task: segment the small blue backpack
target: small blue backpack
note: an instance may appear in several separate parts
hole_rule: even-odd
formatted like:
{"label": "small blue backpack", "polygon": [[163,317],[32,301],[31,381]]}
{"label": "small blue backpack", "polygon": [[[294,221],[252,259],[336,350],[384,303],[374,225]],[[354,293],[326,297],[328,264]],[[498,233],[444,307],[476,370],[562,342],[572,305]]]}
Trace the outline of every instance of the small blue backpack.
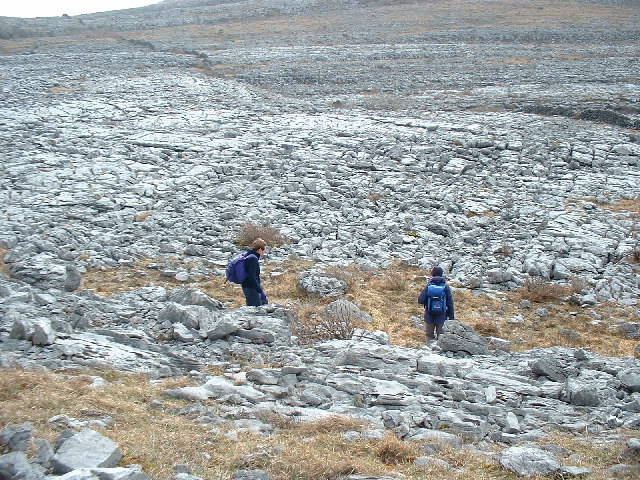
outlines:
{"label": "small blue backpack", "polygon": [[427,288],[427,297],[426,308],[429,313],[434,314],[438,314],[446,312],[446,306],[445,285],[430,284]]}
{"label": "small blue backpack", "polygon": [[232,283],[241,284],[247,277],[245,262],[246,258],[252,255],[255,257],[252,252],[245,252],[238,255],[231,260],[226,269],[226,279]]}

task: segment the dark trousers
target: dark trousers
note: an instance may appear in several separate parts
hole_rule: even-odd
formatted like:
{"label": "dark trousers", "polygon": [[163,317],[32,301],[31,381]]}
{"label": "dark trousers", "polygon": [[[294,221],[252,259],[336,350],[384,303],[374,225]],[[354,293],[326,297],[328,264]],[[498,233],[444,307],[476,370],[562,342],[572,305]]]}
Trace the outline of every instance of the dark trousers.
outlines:
{"label": "dark trousers", "polygon": [[263,305],[260,293],[256,289],[252,288],[242,288],[242,289],[246,299],[246,306],[259,306]]}
{"label": "dark trousers", "polygon": [[440,336],[443,332],[443,324],[437,324],[425,322],[426,328],[426,337],[427,343],[435,339]]}

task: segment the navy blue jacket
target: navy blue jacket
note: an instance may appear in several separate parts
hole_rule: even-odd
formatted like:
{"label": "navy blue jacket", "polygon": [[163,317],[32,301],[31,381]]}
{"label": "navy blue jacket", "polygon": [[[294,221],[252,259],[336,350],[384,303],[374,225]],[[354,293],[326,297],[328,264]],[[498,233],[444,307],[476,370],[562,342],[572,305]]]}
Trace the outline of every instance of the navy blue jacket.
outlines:
{"label": "navy blue jacket", "polygon": [[249,250],[247,253],[247,256],[245,260],[245,268],[247,275],[246,279],[241,284],[243,288],[249,288],[257,290],[261,295],[263,292],[260,282],[260,269],[259,262],[260,254],[253,250]]}
{"label": "navy blue jacket", "polygon": [[[444,324],[446,319],[454,320],[454,306],[453,297],[449,285],[447,285],[444,277],[433,277],[424,288],[418,298],[418,303],[419,303],[425,306],[424,320],[428,323],[437,324]],[[429,313],[426,309],[427,297],[427,289],[430,284],[445,285],[445,293],[446,307],[445,312],[434,314]]]}

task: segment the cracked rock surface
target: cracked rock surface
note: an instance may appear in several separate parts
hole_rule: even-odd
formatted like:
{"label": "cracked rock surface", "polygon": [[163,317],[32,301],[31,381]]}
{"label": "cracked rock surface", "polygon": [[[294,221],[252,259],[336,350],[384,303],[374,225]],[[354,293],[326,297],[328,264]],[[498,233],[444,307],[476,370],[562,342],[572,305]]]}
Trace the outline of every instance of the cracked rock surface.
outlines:
{"label": "cracked rock surface", "polygon": [[[55,19],[0,19],[0,144],[2,148],[0,246],[6,270],[0,277],[0,366],[61,370],[105,366],[162,377],[191,374],[199,385],[167,392],[192,401],[202,423],[216,425],[222,419],[265,434],[275,427],[258,420],[265,409],[293,418],[315,419],[334,414],[351,415],[371,424],[371,438],[387,428],[403,439],[425,439],[447,433],[507,445],[539,440],[555,428],[604,436],[618,427],[637,429],[640,424],[640,367],[637,359],[607,357],[563,347],[512,353],[492,349],[500,339],[484,339],[464,325],[450,322],[438,348],[417,350],[390,345],[384,332],[360,332],[351,340],[334,340],[303,348],[291,334],[291,313],[279,306],[225,310],[220,302],[195,290],[148,287],[104,298],[81,289],[82,275],[89,269],[126,266],[148,257],[162,265],[177,257],[190,266],[170,274],[183,281],[219,274],[237,248],[233,242],[237,228],[250,221],[275,226],[291,241],[270,250],[270,261],[311,260],[322,266],[356,263],[365,268],[381,267],[396,259],[427,269],[439,262],[462,288],[514,289],[533,276],[562,283],[578,276],[586,282],[578,304],[612,301],[635,306],[640,292],[635,256],[639,250],[636,213],[640,191],[640,110],[637,68],[640,15],[635,1],[573,1],[563,7],[592,13],[566,24],[553,19],[553,7],[522,11],[538,21],[520,26],[508,11],[499,26],[469,21],[477,12],[472,1],[461,16],[435,1],[427,13],[422,2],[303,1],[212,2],[173,0],[142,9]],[[504,451],[499,462],[519,473],[584,474],[576,467],[561,465],[551,454],[525,446]],[[314,271],[303,287],[310,295],[340,297],[344,287]],[[31,471],[25,455],[18,450],[0,458],[10,471]],[[197,405],[202,399],[215,399],[223,407],[215,411]],[[218,366],[225,374],[217,377],[201,372],[204,366]],[[247,362],[271,367],[243,370]]]}

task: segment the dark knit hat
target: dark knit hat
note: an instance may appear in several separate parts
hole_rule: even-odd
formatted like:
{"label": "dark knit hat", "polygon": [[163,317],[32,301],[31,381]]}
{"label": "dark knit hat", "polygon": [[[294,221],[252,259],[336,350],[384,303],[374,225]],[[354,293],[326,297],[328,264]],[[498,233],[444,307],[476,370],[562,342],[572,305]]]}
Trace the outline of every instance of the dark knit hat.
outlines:
{"label": "dark knit hat", "polygon": [[432,277],[439,277],[443,276],[443,272],[444,274],[442,267],[438,266],[434,266],[431,272]]}

